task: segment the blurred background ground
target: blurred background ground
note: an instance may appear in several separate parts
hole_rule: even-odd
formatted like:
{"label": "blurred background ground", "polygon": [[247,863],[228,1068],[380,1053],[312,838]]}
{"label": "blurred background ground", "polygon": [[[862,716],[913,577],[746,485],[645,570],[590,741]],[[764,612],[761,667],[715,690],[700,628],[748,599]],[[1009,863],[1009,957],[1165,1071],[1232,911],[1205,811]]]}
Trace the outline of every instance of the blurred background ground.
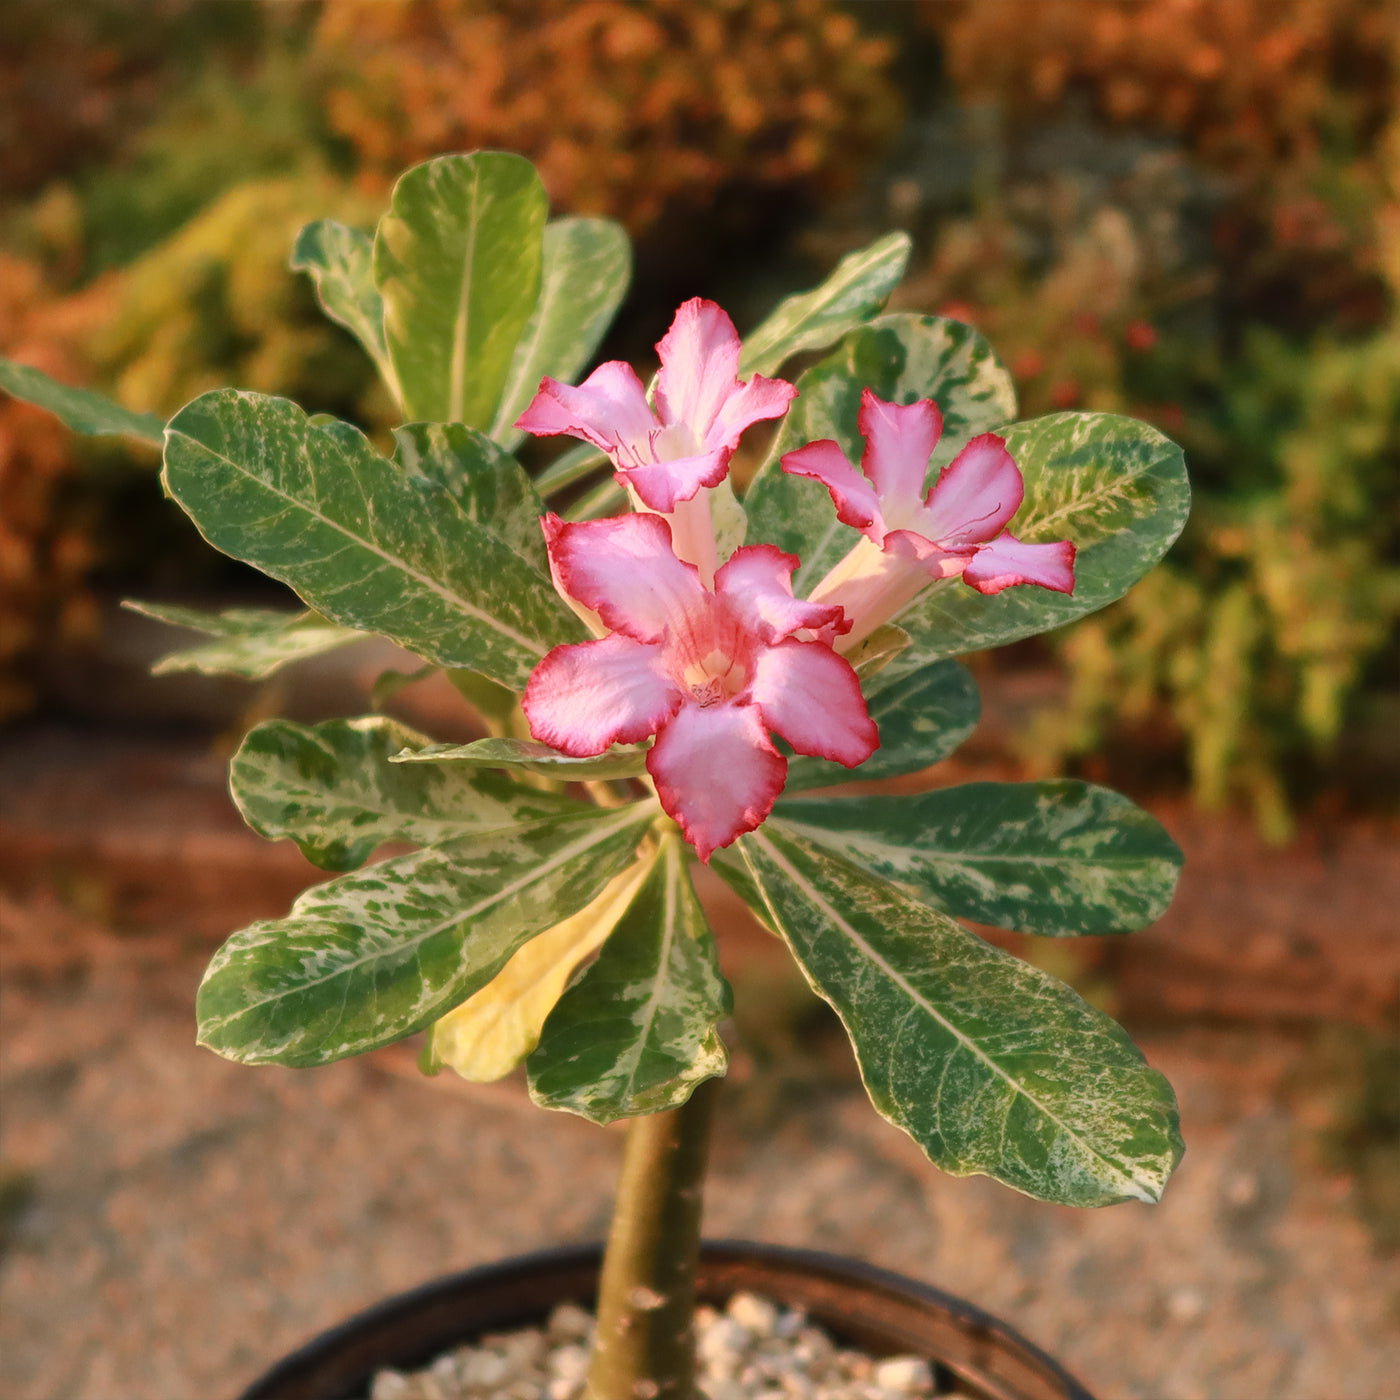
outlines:
{"label": "blurred background ground", "polygon": [[[1068,772],[1121,785],[1154,809],[1188,852],[1187,876],[1169,919],[1132,939],[1014,946],[1122,1017],[1181,1094],[1189,1152],[1163,1207],[1075,1215],[935,1173],[863,1103],[829,1026],[759,936],[721,907],[746,1047],[730,1090],[707,1228],[849,1251],[930,1280],[1004,1314],[1111,1397],[1393,1397],[1400,1365],[1400,936],[1394,793],[1400,776],[1400,115],[1400,16],[1388,0],[865,0],[530,0],[151,1],[11,0],[0,13],[0,352],[162,414],[215,384],[278,392],[382,432],[391,411],[352,341],[324,321],[285,259],[297,226],[324,214],[371,226],[399,169],[444,149],[519,149],[538,163],[557,212],[607,213],[636,239],[637,278],[603,354],[646,364],[676,302],[696,293],[719,298],[742,328],[888,227],[907,228],[916,248],[897,306],[970,320],[990,337],[1017,381],[1025,416],[1072,406],[1144,416],[1185,445],[1196,494],[1191,525],[1165,566],[1096,618],[976,663],[989,714],[970,751],[926,780]],[[0,967],[1,971],[0,1391],[22,1397],[184,1400],[227,1393],[306,1333],[397,1287],[515,1250],[602,1231],[617,1137],[526,1106],[519,1089],[421,1081],[405,1052],[301,1074],[230,1067],[192,1046],[190,1001],[203,961],[231,927],[280,911],[316,872],[242,830],[223,793],[222,763],[245,728],[272,713],[309,719],[364,710],[375,674],[410,658],[354,649],[260,685],[143,678],[166,637],[115,606],[124,594],[197,604],[291,602],[271,584],[214,555],[160,495],[151,458],[75,440],[37,410],[0,400]],[[401,693],[401,713],[445,739],[465,718],[430,682]]]}

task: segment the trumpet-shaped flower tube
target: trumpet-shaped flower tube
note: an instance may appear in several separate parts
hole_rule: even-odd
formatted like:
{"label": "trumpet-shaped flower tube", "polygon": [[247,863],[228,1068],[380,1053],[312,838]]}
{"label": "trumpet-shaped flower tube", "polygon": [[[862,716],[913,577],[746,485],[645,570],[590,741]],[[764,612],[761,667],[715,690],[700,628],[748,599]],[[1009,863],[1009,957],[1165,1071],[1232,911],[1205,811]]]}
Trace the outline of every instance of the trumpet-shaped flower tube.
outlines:
{"label": "trumpet-shaped flower tube", "polygon": [[737,377],[741,341],[728,315],[715,303],[694,297],[678,309],[668,332],[656,346],[661,366],[656,378],[653,409],[641,380],[625,361],[605,362],[576,388],[547,377],[515,426],[538,436],[568,434],[590,442],[609,456],[617,479],[640,509],[672,516],[678,555],[699,565],[706,584],[712,581],[716,562],[706,491],[722,482],[743,431],[757,421],[781,417],[797,390],[788,382],[756,375],[744,384]]}
{"label": "trumpet-shaped flower tube", "polygon": [[879,745],[853,670],[825,642],[795,638],[796,632],[844,629],[840,608],[794,599],[790,579],[798,559],[766,544],[742,547],[717,572],[713,589],[703,586],[697,568],[675,556],[668,524],[656,514],[638,514],[570,525],[545,516],[544,529],[554,576],[565,597],[596,614],[609,634],[592,641],[556,647],[534,668],[522,701],[532,736],[574,757],[594,756],[614,743],[657,737],[645,760],[664,810],[675,820],[702,860],[764,821],[785,781],[786,761],[770,740],[774,732],[799,753],[823,757],[854,768]]}
{"label": "trumpet-shaped flower tube", "polygon": [[812,601],[841,606],[852,628],[836,643],[841,650],[853,646],[902,609],[932,580],[959,576],[979,593],[994,594],[1009,586],[1031,583],[1059,592],[1072,592],[1074,547],[1070,542],[1025,543],[1004,529],[1019,508],[1025,492],[1021,475],[1000,437],[988,432],[972,438],[940,473],[931,490],[923,490],[928,463],[942,431],[941,413],[931,399],[904,406],[883,401],[865,388],[857,423],[866,445],[858,471],[834,441],[820,440],[783,456],[782,470],[820,481],[831,494],[839,520],[861,531],[864,537],[812,591]]}

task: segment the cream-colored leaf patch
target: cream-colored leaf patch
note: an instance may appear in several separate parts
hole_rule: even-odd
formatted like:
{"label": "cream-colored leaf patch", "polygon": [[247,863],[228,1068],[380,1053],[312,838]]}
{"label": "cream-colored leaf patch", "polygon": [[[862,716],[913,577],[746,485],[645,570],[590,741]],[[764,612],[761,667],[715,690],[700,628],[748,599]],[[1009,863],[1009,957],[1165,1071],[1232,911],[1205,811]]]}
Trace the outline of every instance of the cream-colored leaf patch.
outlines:
{"label": "cream-colored leaf patch", "polygon": [[587,907],[525,943],[490,982],[430,1028],[426,1063],[434,1070],[446,1065],[472,1082],[490,1082],[505,1076],[536,1046],[545,1021],[580,963],[596,951],[610,934],[640,886],[650,865],[648,861],[638,861],[613,879]]}

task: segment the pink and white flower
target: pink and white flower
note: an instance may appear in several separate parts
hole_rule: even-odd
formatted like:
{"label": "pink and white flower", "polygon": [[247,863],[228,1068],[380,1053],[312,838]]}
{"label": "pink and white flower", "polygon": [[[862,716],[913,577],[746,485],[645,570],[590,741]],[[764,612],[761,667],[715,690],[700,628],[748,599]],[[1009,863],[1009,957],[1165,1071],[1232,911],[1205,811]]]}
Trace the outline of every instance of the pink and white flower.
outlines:
{"label": "pink and white flower", "polygon": [[981,594],[994,594],[1010,586],[1029,583],[1064,593],[1072,592],[1075,547],[1071,542],[1025,543],[1003,529],[1022,504],[1024,481],[1001,437],[987,432],[971,439],[941,472],[931,490],[923,490],[929,460],[942,432],[941,413],[931,399],[904,406],[882,400],[863,389],[857,426],[866,442],[859,472],[834,440],[820,440],[783,455],[782,470],[820,481],[830,491],[839,519],[865,535],[812,591],[811,601],[839,605],[853,626],[836,644],[846,651],[896,614],[932,580],[959,576]]}
{"label": "pink and white flower", "polygon": [[655,408],[648,404],[644,386],[631,366],[621,361],[605,362],[577,388],[543,377],[537,394],[514,426],[537,435],[569,434],[591,443],[609,455],[620,481],[650,510],[667,514],[702,488],[716,486],[723,479],[743,431],[754,422],[782,416],[796,389],[785,381],[755,375],[745,384],[736,379],[741,343],[730,317],[715,303],[695,297],[680,306],[667,333],[657,345],[661,366],[655,383]]}
{"label": "pink and white flower", "polygon": [[790,579],[798,560],[768,544],[741,547],[717,572],[713,589],[704,586],[694,565],[676,558],[667,521],[654,514],[639,514],[568,525],[549,515],[543,521],[554,578],[566,597],[597,615],[608,634],[591,641],[556,647],[534,668],[522,701],[532,736],[574,757],[597,756],[614,743],[657,737],[645,760],[664,810],[675,820],[702,860],[765,820],[786,779],[786,760],[768,737],[771,730],[799,752],[855,767],[874,751],[879,741],[852,668],[824,642],[796,638],[798,631],[845,628],[839,607],[794,599]]}
{"label": "pink and white flower", "polygon": [[631,366],[621,361],[604,362],[577,388],[547,377],[515,426],[538,436],[568,434],[590,442],[608,455],[618,479],[639,509],[675,516],[676,548],[681,557],[699,565],[706,584],[712,581],[717,560],[705,491],[722,482],[743,431],[757,421],[781,417],[797,390],[788,382],[756,375],[744,384],[737,379],[741,343],[730,317],[715,303],[694,297],[679,308],[667,333],[657,345],[661,366],[655,381],[654,408],[648,403],[645,387]]}

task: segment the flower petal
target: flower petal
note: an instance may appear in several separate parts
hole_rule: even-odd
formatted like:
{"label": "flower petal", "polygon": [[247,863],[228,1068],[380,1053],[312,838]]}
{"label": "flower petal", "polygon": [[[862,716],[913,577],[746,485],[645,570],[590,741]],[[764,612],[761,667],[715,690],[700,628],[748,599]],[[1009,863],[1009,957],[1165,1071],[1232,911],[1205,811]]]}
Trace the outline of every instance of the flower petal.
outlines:
{"label": "flower petal", "polygon": [[615,473],[620,485],[633,488],[643,505],[654,511],[671,514],[679,502],[691,500],[701,488],[717,486],[727,473],[730,454],[729,450],[718,450],[668,461],[630,467]]}
{"label": "flower petal", "polygon": [[533,737],[575,758],[600,754],[615,742],[636,742],[651,735],[671,717],[682,697],[661,668],[661,650],[617,633],[601,639],[555,647],[534,667],[521,703]]}
{"label": "flower petal", "polygon": [[853,467],[835,440],[820,440],[783,455],[780,464],[784,472],[817,480],[829,490],[840,522],[866,532],[878,545],[883,537],[883,527],[877,495],[870,481]]}
{"label": "flower petal", "polygon": [[773,748],[757,706],[731,703],[707,706],[684,704],[660,732],[645,761],[664,809],[679,825],[701,860],[706,862],[714,849],[725,846],[763,822],[782,788],[786,774],[786,760]]}
{"label": "flower petal", "polygon": [[942,432],[942,415],[932,400],[921,400],[906,406],[881,400],[867,388],[862,391],[857,427],[866,441],[861,466],[874,487],[886,516],[896,513],[896,509],[922,503],[929,460]]}
{"label": "flower petal", "polygon": [[782,417],[798,390],[788,382],[755,374],[747,383],[734,385],[702,439],[707,447],[732,449],[736,447],[744,431],[755,422]]}
{"label": "flower petal", "polygon": [[1024,494],[1023,480],[1001,437],[987,432],[971,439],[944,469],[928,495],[925,508],[915,520],[915,527],[938,543],[951,548],[991,541],[1018,510]]}
{"label": "flower petal", "polygon": [[1063,593],[1072,593],[1074,586],[1073,566],[1075,547],[1071,542],[1025,543],[1006,532],[979,548],[963,570],[963,579],[981,594],[995,594],[1010,586],[1030,583]]}
{"label": "flower petal", "polygon": [[679,630],[692,626],[697,614],[707,617],[713,605],[694,565],[680,561],[673,552],[669,525],[658,515],[640,513],[599,520],[561,524],[547,540],[552,571],[568,595],[599,614],[606,626],[641,642],[660,642],[668,628]]}
{"label": "flower petal", "polygon": [[850,665],[823,643],[789,640],[761,652],[749,696],[762,713],[764,724],[783,738],[799,753],[825,758],[852,768],[867,759],[880,744],[874,721],[869,718],[858,680]]}
{"label": "flower petal", "polygon": [[539,436],[567,434],[582,438],[612,455],[620,449],[645,440],[659,425],[646,400],[645,389],[632,367],[621,360],[601,364],[580,386],[570,386],[548,377],[542,378],[537,394],[514,424],[517,428]]}
{"label": "flower petal", "polygon": [[731,319],[715,302],[693,297],[679,307],[668,331],[656,347],[662,364],[655,383],[655,402],[663,423],[684,423],[690,427],[699,443],[707,443],[709,429],[736,388],[740,341]]}
{"label": "flower petal", "polygon": [[915,561],[920,564],[932,580],[951,577],[961,573],[978,547],[971,545],[955,550],[946,549],[914,530],[901,529],[888,532],[885,536],[883,545],[884,553]]}
{"label": "flower petal", "polygon": [[793,598],[790,577],[799,563],[797,556],[785,553],[770,543],[740,547],[716,573],[715,592],[723,597],[746,631],[757,633],[765,642],[776,642],[802,628],[819,629],[831,624],[837,632],[846,632],[850,626],[839,606],[817,604]]}

